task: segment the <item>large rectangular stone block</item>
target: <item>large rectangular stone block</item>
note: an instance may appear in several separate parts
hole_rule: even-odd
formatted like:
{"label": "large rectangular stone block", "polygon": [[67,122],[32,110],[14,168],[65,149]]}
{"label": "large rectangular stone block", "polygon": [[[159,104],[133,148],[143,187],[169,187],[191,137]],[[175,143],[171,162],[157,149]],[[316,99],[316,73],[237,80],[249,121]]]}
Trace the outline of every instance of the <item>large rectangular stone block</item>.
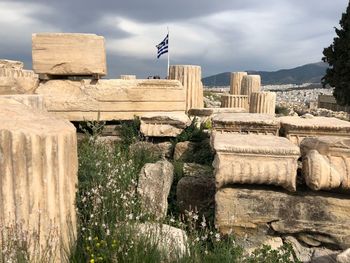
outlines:
{"label": "large rectangular stone block", "polygon": [[97,120],[127,120],[133,119],[135,115],[140,116],[152,112],[161,112],[184,113],[186,105],[185,94],[185,90],[179,81],[175,80],[123,80],[119,79],[109,80],[101,80],[96,81],[86,80],[79,81],[61,80],[52,80],[42,83],[36,91],[37,94],[43,95],[47,110],[59,116],[72,121]]}
{"label": "large rectangular stone block", "polygon": [[213,124],[213,128],[215,131],[240,133],[253,134],[274,135],[278,135],[279,129],[279,121],[273,116],[265,114],[249,113],[221,113],[214,116],[212,120]]}
{"label": "large rectangular stone block", "polygon": [[273,231],[278,234],[297,235],[308,235],[309,238],[315,241],[330,245],[337,246],[344,249],[350,247],[350,227],[349,223],[350,205],[350,199],[343,195],[338,194],[321,192],[305,191],[291,194],[283,191],[279,191],[274,188],[260,187],[235,187],[219,189],[216,194],[216,225],[218,225],[221,232],[226,233],[232,232],[238,236],[251,235],[263,235]]}
{"label": "large rectangular stone block", "polygon": [[104,37],[93,34],[51,33],[32,34],[32,50],[33,68],[35,72],[39,74],[58,75],[93,75],[95,74],[103,76],[107,74],[106,59],[105,44]]}
{"label": "large rectangular stone block", "polygon": [[344,137],[350,138],[350,122],[341,120],[336,118],[322,117],[303,118],[299,117],[293,117],[287,116],[278,118],[281,124],[281,134],[297,145],[299,145],[304,138],[309,137],[331,136]]}
{"label": "large rectangular stone block", "polygon": [[296,191],[297,160],[300,154],[299,148],[294,145],[285,138],[274,136],[250,135],[243,135],[228,133],[215,133],[212,137],[212,144],[216,154],[213,164],[215,169],[216,185],[218,189],[226,185],[233,184],[269,184],[281,186],[290,191]]}

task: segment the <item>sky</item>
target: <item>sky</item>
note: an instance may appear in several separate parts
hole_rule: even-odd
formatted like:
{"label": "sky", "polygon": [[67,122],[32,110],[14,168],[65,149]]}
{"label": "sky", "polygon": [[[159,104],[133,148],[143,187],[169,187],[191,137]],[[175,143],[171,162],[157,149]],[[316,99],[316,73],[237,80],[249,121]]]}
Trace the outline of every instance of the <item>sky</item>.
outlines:
{"label": "sky", "polygon": [[203,77],[229,71],[258,70],[272,71],[284,68],[289,68],[320,61],[323,49],[331,44],[335,36],[334,27],[339,27],[339,21],[348,4],[348,0],[172,0],[60,0],[0,0],[0,58],[24,61],[26,68],[31,68],[31,33],[54,32],[79,33],[94,33],[105,37],[107,57],[108,78],[117,78],[122,74],[131,74],[141,78],[151,75],[166,76],[167,54],[158,59],[156,46],[165,37],[169,28],[170,65],[184,64],[201,65]]}

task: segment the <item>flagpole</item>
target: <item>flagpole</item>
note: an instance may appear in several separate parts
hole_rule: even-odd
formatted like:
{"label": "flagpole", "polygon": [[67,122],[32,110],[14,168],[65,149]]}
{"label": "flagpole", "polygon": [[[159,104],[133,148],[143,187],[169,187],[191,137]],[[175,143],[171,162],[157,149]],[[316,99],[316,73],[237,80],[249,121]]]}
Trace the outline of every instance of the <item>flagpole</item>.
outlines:
{"label": "flagpole", "polygon": [[167,27],[168,35],[168,45],[167,60],[168,58],[167,67],[167,79],[169,79],[170,75],[170,55],[169,42],[170,38],[169,33],[169,27]]}

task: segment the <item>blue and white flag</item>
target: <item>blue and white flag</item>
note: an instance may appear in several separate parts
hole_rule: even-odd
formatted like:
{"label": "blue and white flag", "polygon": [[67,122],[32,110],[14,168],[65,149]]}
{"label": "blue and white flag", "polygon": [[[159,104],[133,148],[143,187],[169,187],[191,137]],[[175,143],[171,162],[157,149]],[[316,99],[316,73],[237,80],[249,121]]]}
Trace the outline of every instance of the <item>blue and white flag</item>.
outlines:
{"label": "blue and white flag", "polygon": [[166,53],[168,53],[168,48],[169,34],[167,34],[167,35],[161,43],[160,43],[156,46],[158,50],[157,53],[157,58],[159,59],[160,56]]}

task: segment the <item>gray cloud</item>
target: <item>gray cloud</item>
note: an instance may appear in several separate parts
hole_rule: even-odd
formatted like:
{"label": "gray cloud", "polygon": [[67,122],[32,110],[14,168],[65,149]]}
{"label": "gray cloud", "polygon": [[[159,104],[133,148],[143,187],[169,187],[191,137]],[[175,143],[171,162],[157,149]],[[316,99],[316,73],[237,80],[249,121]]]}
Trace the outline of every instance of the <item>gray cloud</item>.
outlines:
{"label": "gray cloud", "polygon": [[[155,46],[164,36],[167,24],[171,29],[171,37],[170,47],[172,64],[197,64],[202,66],[203,76],[226,71],[253,69],[270,70],[295,66],[320,60],[322,56],[322,49],[330,44],[334,36],[334,26],[338,26],[338,22],[348,3],[347,0],[320,1],[316,0],[264,0],[248,0],[244,1],[228,0],[215,1],[209,0],[179,0],[175,1],[153,0],[144,1],[134,0],[125,1],[115,0],[96,1],[92,0],[61,1],[41,0],[18,0],[4,1],[0,0],[0,24],[2,28],[0,32],[0,57],[22,60],[30,67],[31,49],[31,32],[71,32],[94,33],[105,36],[107,44],[107,52],[110,77],[126,74],[136,74],[141,77],[152,75],[165,75],[166,59],[155,59]],[[8,17],[18,16],[17,20],[8,21],[3,16]]]}

